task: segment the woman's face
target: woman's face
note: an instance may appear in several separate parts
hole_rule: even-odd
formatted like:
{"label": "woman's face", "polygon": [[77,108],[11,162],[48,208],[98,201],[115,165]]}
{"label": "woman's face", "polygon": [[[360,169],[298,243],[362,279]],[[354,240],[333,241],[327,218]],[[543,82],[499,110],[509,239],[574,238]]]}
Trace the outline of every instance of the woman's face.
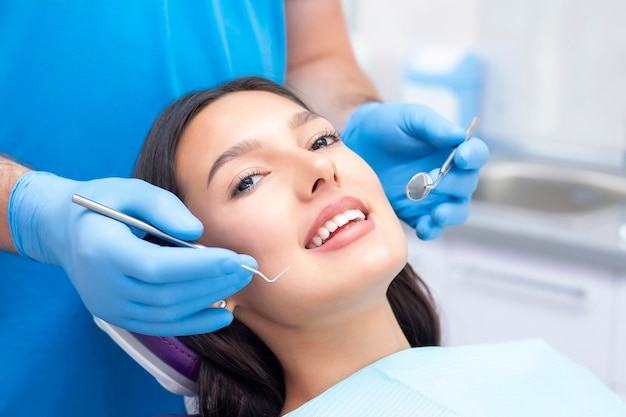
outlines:
{"label": "woman's face", "polygon": [[290,270],[276,282],[270,284],[257,277],[244,289],[229,299],[229,306],[235,305],[234,315],[254,330],[260,330],[264,324],[294,327],[311,326],[350,312],[365,309],[385,296],[387,286],[407,261],[407,245],[403,231],[374,172],[364,161],[341,142],[329,122],[283,97],[268,92],[248,91],[228,94],[206,107],[192,120],[182,135],[175,157],[177,181],[184,193],[185,204],[204,223],[204,233],[199,242],[207,246],[222,247],[253,256],[258,262],[259,270],[271,277],[291,265]]}

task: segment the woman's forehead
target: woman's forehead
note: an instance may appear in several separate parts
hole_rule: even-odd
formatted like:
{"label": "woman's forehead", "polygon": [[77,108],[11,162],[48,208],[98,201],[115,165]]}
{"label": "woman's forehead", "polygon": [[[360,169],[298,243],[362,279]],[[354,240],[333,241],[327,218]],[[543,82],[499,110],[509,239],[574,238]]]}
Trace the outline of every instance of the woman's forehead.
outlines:
{"label": "woman's forehead", "polygon": [[191,158],[190,153],[198,155],[198,151],[204,154],[220,153],[237,142],[248,140],[261,140],[268,138],[274,138],[292,129],[291,121],[298,115],[308,111],[300,105],[285,97],[267,91],[244,91],[230,93],[218,99],[200,111],[188,124],[179,141],[177,152],[177,157]]}
{"label": "woman's forehead", "polygon": [[194,139],[203,141],[210,136],[214,145],[235,140],[252,139],[268,134],[270,135],[289,126],[290,121],[295,115],[308,111],[298,104],[282,96],[273,93],[262,91],[247,91],[230,93],[218,99],[200,111],[190,122],[182,136],[181,143]]}
{"label": "woman's forehead", "polygon": [[224,117],[231,118],[237,116],[244,118],[252,118],[255,114],[281,111],[288,112],[303,111],[303,107],[294,101],[275,93],[264,91],[241,91],[227,94],[221,97],[201,111],[207,113],[211,116],[218,116],[220,119]]}

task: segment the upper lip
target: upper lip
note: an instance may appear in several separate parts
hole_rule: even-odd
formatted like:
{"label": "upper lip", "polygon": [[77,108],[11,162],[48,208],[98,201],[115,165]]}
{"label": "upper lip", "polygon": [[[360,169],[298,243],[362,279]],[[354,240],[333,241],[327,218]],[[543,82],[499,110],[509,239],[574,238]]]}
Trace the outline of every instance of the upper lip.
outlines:
{"label": "upper lip", "polygon": [[336,215],[341,214],[350,209],[357,209],[364,213],[367,217],[368,213],[365,203],[357,198],[349,196],[346,196],[332,202],[323,208],[314,221],[306,236],[304,244],[306,246],[317,233],[320,228],[328,221],[334,218]]}

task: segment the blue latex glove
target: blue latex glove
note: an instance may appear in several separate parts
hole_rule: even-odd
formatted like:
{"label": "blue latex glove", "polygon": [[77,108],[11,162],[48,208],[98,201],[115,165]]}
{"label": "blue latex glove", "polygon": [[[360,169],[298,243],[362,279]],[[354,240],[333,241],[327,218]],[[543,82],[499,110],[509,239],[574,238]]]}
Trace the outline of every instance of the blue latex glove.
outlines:
{"label": "blue latex glove", "polygon": [[30,172],[21,176],[14,187],[9,201],[8,216],[13,241],[20,255],[41,262],[61,266],[66,272],[85,305],[92,314],[114,325],[140,333],[165,336],[204,333],[226,326],[232,321],[232,315],[227,309],[207,309],[207,307],[241,289],[251,281],[251,273],[242,269],[241,263],[256,269],[256,261],[248,256],[217,248],[195,249],[175,247],[163,247],[147,242],[136,236],[128,226],[72,203],[71,195],[78,194],[112,208],[141,219],[170,234],[184,240],[194,240],[202,234],[203,226],[173,194],[137,179],[112,178],[82,182],[73,181],[42,172]]}
{"label": "blue latex glove", "polygon": [[[344,129],[343,138],[346,144],[368,162],[379,176],[387,196],[398,216],[415,229],[418,237],[425,240],[433,239],[441,235],[447,226],[462,224],[469,216],[469,202],[478,182],[479,169],[488,161],[489,152],[485,142],[473,137],[463,144],[465,129],[455,125],[427,107],[419,104],[387,103],[370,102],[359,106],[350,117]],[[436,178],[440,167],[454,147],[461,143],[454,157],[454,165],[438,186],[422,201],[411,201],[405,196],[406,184],[417,172],[426,171]]]}

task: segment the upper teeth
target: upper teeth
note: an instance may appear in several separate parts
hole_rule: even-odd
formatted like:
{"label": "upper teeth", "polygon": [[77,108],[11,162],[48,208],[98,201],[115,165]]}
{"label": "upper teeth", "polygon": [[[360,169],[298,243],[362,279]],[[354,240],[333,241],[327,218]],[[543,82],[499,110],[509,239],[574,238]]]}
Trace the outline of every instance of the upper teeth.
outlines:
{"label": "upper teeth", "polygon": [[327,221],[323,226],[318,229],[317,233],[306,246],[307,249],[312,249],[320,246],[328,239],[331,234],[351,221],[356,220],[364,220],[365,216],[363,212],[357,209],[349,209]]}

